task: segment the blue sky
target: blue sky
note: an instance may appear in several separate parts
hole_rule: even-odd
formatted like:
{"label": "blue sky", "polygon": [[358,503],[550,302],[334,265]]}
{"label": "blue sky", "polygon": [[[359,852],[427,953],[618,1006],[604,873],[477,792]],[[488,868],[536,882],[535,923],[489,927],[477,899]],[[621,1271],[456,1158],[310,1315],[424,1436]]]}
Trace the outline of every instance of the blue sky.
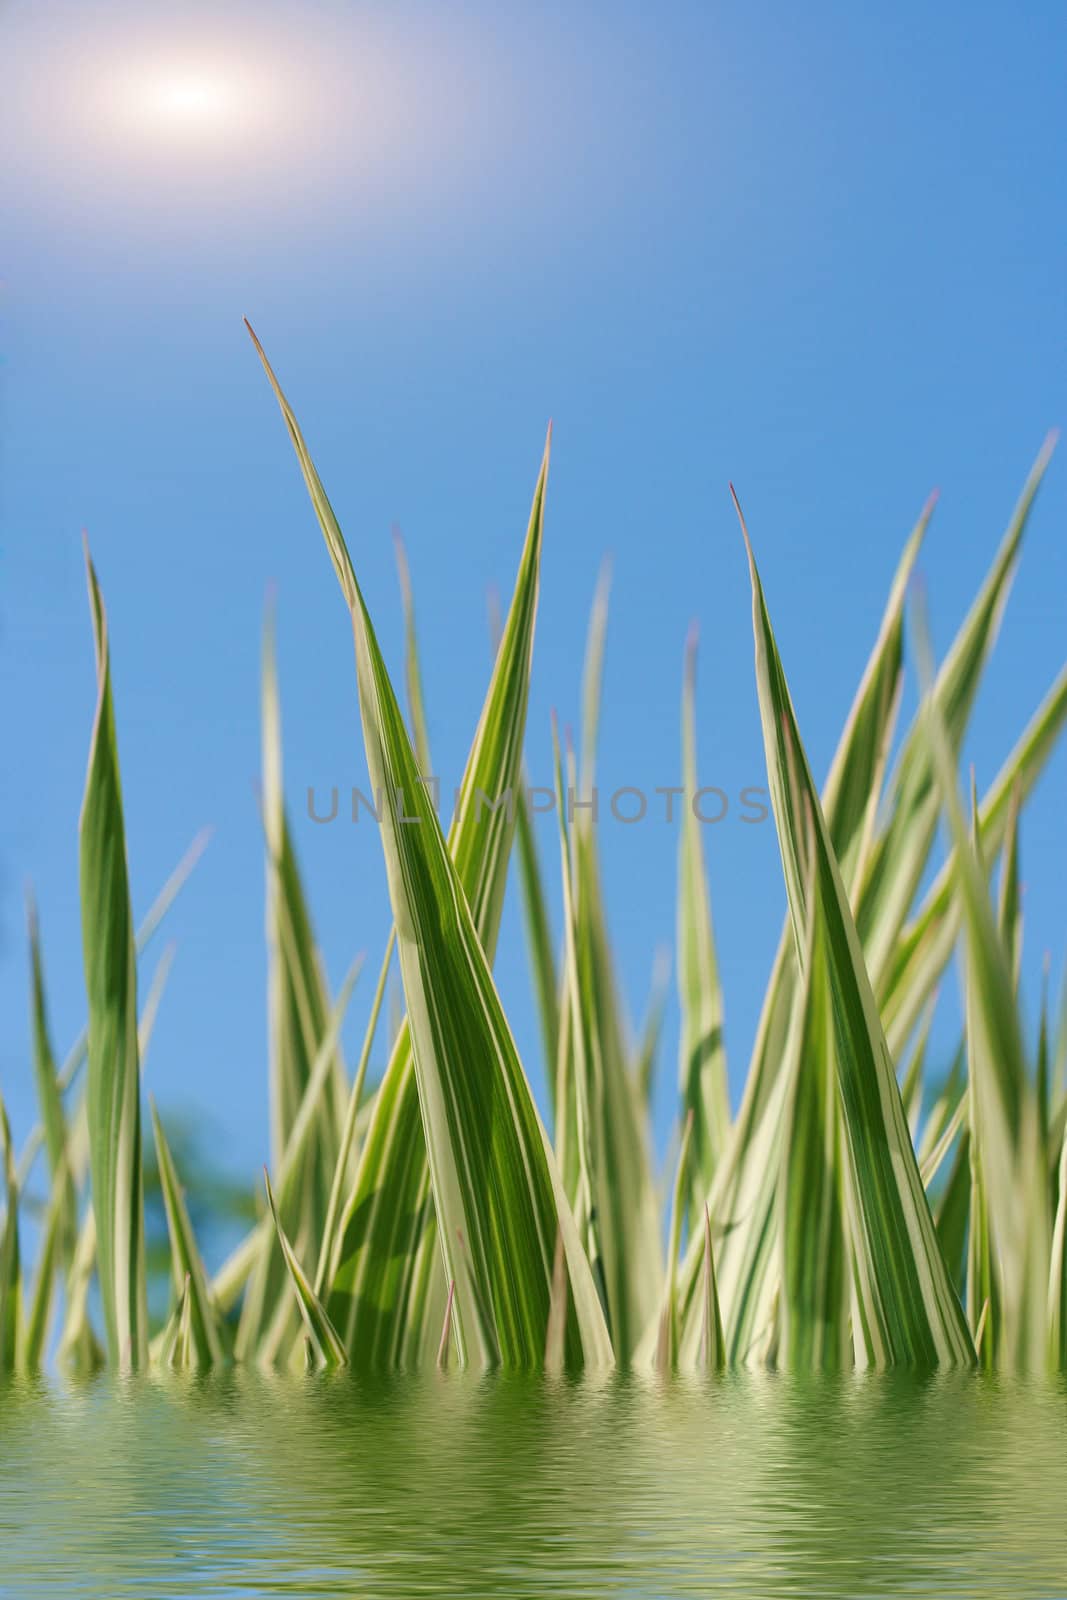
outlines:
{"label": "blue sky", "polygon": [[[900,546],[931,488],[943,491],[922,561],[936,644],[943,649],[979,582],[1045,431],[1065,418],[1067,22],[1059,5],[705,4],[574,6],[239,4],[166,8],[22,2],[4,6],[0,274],[0,646],[4,676],[0,856],[0,1084],[20,1133],[32,1118],[22,890],[31,879],[40,904],[56,1047],[63,1052],[83,1022],[76,832],[95,693],[80,536],[87,527],[109,610],[135,910],[142,912],[198,827],[214,823],[215,838],[169,925],[178,950],[147,1070],[162,1106],[195,1110],[224,1158],[252,1174],[267,1153],[262,844],[257,809],[259,640],[266,592],[276,584],[288,793],[318,932],[334,983],[361,948],[375,970],[389,920],[379,841],[371,828],[309,823],[305,790],[365,781],[349,628],[284,432],[240,319],[251,317],[297,410],[353,550],[389,660],[400,671],[402,630],[389,527],[405,530],[415,587],[435,766],[458,781],[487,677],[486,590],[512,582],[548,417],[556,423],[529,738],[531,772],[549,774],[549,710],[574,720],[588,607],[604,553],[615,561],[600,764],[604,788],[676,782],[680,672],[687,625],[700,619],[700,770],[730,795],[763,780],[746,571],[726,484],[733,479],[745,505],[811,763],[823,773],[870,646]],[[1067,467],[1055,461],[1037,509],[967,755],[987,783],[1062,662],[1067,631]],[[744,827],[735,811],[706,835],[736,1093],[785,906],[773,826]],[[653,820],[601,833],[619,965],[631,1014],[642,1013],[655,949],[673,937],[677,831]],[[1030,805],[1024,833],[1028,996],[1036,998],[1042,951],[1063,965],[1067,759],[1060,753]],[[517,896],[511,897],[497,971],[520,1046],[541,1081]],[[671,1008],[657,1106],[663,1133],[673,1108],[677,1021]],[[359,1039],[373,982],[365,978],[347,1034]],[[554,868],[554,825],[540,835]]]}

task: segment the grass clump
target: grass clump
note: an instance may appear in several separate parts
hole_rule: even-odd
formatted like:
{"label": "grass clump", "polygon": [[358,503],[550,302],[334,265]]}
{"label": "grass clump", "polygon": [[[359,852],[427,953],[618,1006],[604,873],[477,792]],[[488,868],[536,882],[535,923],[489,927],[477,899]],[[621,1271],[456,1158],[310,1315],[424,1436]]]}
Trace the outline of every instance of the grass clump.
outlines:
{"label": "grass clump", "polygon": [[[265,633],[262,708],[269,973],[271,1166],[258,1219],[214,1278],[204,1265],[175,1157],[155,1107],[150,1121],[170,1249],[171,1305],[163,1323],[149,1328],[140,1065],[159,995],[137,1013],[138,958],[192,864],[184,863],[138,936],[131,915],[106,613],[95,571],[86,556],[99,688],[79,840],[88,1031],[61,1067],[50,1044],[39,933],[30,914],[34,1067],[42,1124],[17,1154],[0,1106],[5,1203],[0,1234],[0,1371],[38,1369],[60,1300],[59,1360],[71,1368],[204,1367],[230,1361],[296,1366],[569,1368],[644,1364],[667,1370],[755,1363],[806,1371],[865,1366],[1051,1368],[1067,1367],[1067,1086],[1045,1014],[1036,1048],[1028,1046],[1020,1006],[1020,813],[1067,719],[1067,667],[1059,674],[986,795],[960,798],[958,758],[1050,448],[1041,453],[989,572],[942,665],[925,664],[922,704],[891,765],[903,675],[906,596],[931,509],[910,535],[825,785],[813,782],[747,529],[759,708],[788,905],[739,1109],[730,1115],[718,969],[699,823],[688,816],[680,842],[677,947],[681,1017],[679,1147],[666,1252],[648,1112],[660,1004],[642,1041],[629,1039],[614,971],[592,818],[559,814],[564,923],[562,951],[553,946],[538,848],[523,807],[486,807],[481,797],[520,792],[549,463],[546,443],[513,591],[450,829],[443,832],[420,774],[429,764],[409,575],[400,552],[414,740],[406,727],[350,554],[293,414],[256,340],[295,449],[352,626],[358,699],[372,791],[403,797],[404,813],[384,805],[380,825],[393,917],[357,1069],[349,1075],[338,1039],[358,969],[328,993],[286,814],[272,628]],[[551,1099],[551,1129],[542,1121],[493,980],[492,967],[515,832]],[[957,947],[962,951],[966,1019],[952,1071],[931,1082],[925,1047],[938,984]],[[599,593],[591,626],[580,757],[556,744],[557,779],[592,783],[606,603]],[[395,946],[406,1005],[379,1085],[365,1080]],[[20,1255],[20,1196],[39,1167],[50,1185],[35,1272]],[[683,682],[681,765],[687,788],[697,787],[695,644],[689,646]],[[948,823],[949,857],[923,894],[940,821]]]}

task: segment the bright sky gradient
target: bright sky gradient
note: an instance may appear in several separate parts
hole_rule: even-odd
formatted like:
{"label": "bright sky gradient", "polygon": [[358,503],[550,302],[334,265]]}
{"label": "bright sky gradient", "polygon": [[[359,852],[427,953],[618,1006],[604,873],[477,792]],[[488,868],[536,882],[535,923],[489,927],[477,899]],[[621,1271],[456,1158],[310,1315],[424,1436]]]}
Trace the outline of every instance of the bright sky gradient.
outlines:
{"label": "bright sky gradient", "polygon": [[[401,623],[389,526],[405,530],[414,580],[435,763],[447,785],[458,780],[487,679],[486,589],[511,587],[548,417],[556,422],[528,750],[533,781],[550,782],[549,709],[575,720],[586,617],[602,555],[615,557],[600,767],[605,789],[677,782],[679,677],[687,625],[700,618],[700,770],[731,795],[765,780],[753,676],[748,580],[726,483],[741,492],[811,761],[823,774],[874,635],[901,544],[932,487],[943,491],[922,562],[937,647],[943,650],[983,574],[1046,430],[1067,417],[1067,15],[1061,5],[786,3],[527,5],[258,3],[152,8],[20,0],[0,11],[0,215],[0,616],[4,733],[0,746],[0,1082],[20,1138],[33,1117],[22,890],[31,879],[40,904],[56,1048],[63,1053],[84,1021],[76,831],[96,691],[80,541],[87,527],[109,610],[135,910],[140,914],[202,823],[217,834],[168,926],[178,953],[146,1070],[163,1108],[197,1108],[224,1158],[252,1176],[268,1152],[262,839],[257,812],[259,639],[266,593],[276,584],[288,794],[318,931],[333,983],[361,948],[374,972],[389,924],[379,840],[367,823],[316,828],[306,819],[305,788],[366,783],[349,628],[284,430],[240,319],[250,316],[289,392],[347,535],[391,664],[401,673]],[[984,786],[1063,661],[1067,639],[1067,461],[1056,460],[1041,496],[968,753]],[[742,1076],[785,903],[773,826],[745,827],[734,814],[706,833],[735,1090]],[[601,828],[607,890],[627,1002],[641,1016],[656,947],[673,939],[677,830],[652,820]],[[1059,974],[1065,953],[1067,756],[1060,752],[1028,810],[1024,836],[1028,999],[1035,1005],[1044,950]],[[502,930],[498,983],[539,1090],[539,1048],[516,892]],[[661,1131],[673,1112],[677,1019],[671,1006],[657,1102]],[[374,984],[365,976],[345,1034],[354,1055]],[[539,832],[556,883],[554,822]]]}

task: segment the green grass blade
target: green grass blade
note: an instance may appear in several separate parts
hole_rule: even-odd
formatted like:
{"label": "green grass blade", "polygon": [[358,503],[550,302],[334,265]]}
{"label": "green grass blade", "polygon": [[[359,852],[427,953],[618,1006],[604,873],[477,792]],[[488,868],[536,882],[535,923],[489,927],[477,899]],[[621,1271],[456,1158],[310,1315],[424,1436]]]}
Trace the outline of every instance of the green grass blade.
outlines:
{"label": "green grass blade", "polygon": [[[572,1065],[573,1096],[568,1095],[564,1114],[573,1120],[567,1136],[572,1141],[576,1157],[576,1185],[571,1199],[576,1223],[609,1324],[612,1328],[598,1216],[598,1183],[591,1107],[601,1088],[595,1080],[595,1044],[590,1035],[593,1007],[590,997],[583,995],[583,976],[579,970],[579,948],[581,940],[574,881],[574,858],[568,826],[558,731],[553,718],[554,765],[565,925],[565,976],[568,998],[566,1015],[570,1025],[569,1059]],[[612,1329],[618,1339],[617,1325]]]}
{"label": "green grass blade", "polygon": [[297,1258],[280,1222],[268,1174],[264,1174],[269,1205],[279,1243],[307,1332],[319,1364],[330,1367],[347,1365],[347,1356],[342,1342]]}
{"label": "green grass blade", "polygon": [[[345,1209],[335,1280],[328,1303],[353,1358],[374,1366],[395,1364],[403,1351],[422,1347],[446,1280],[443,1270],[426,1274],[414,1264],[434,1260],[426,1233],[435,1226],[409,1028],[405,1022],[398,1033],[361,1158],[356,1184]],[[483,949],[491,960],[496,944],[511,841],[511,827],[520,806],[506,803],[518,786],[536,603],[548,458],[547,447],[536,489],[510,613],[467,764],[448,843]],[[411,1262],[401,1266],[396,1254],[399,1228]],[[489,803],[504,798],[505,804],[491,810]]]}
{"label": "green grass blade", "polygon": [[30,1375],[40,1371],[44,1359],[50,1323],[55,1300],[55,1288],[61,1256],[61,1236],[66,1220],[66,1208],[69,1198],[67,1181],[69,1176],[65,1165],[61,1165],[54,1176],[37,1257],[36,1274],[27,1322],[21,1365]]}
{"label": "green grass blade", "polygon": [[[456,1281],[456,1329],[460,1360],[490,1361],[497,1350],[506,1366],[537,1365],[543,1360],[551,1287],[551,1261],[557,1225],[563,1228],[576,1315],[568,1351],[570,1363],[605,1357],[609,1349],[593,1285],[466,899],[429,798],[421,784],[411,748],[362,598],[358,593],[353,615],[362,720],[373,789],[404,799],[405,816],[419,818],[416,825],[403,825],[390,805],[383,806],[382,833],[446,1275]],[[487,1330],[478,1303],[491,1307],[493,1324]],[[499,731],[509,734],[516,718]]]}
{"label": "green grass blade", "polygon": [[678,1354],[676,1288],[676,1275],[687,1196],[690,1189],[688,1170],[695,1117],[691,1109],[686,1116],[679,1152],[672,1201],[668,1242],[666,1271],[655,1360],[655,1367],[662,1372],[673,1372],[677,1364]]}
{"label": "green grass blade", "polygon": [[189,1328],[187,1365],[199,1368],[220,1364],[225,1358],[225,1347],[217,1309],[211,1298],[207,1277],[171,1152],[154,1102],[150,1102],[154,1136],[170,1241],[172,1268],[175,1290],[181,1295],[184,1287]]}
{"label": "green grass blade", "polygon": [[433,775],[418,649],[413,594],[405,545],[399,527],[393,526],[394,547],[405,622],[405,674],[412,740],[420,773],[428,779]]}
{"label": "green grass blade", "polygon": [[13,1373],[18,1362],[21,1331],[21,1277],[19,1235],[19,1195],[14,1154],[6,1109],[0,1097],[0,1158],[3,1164],[5,1183],[5,1207],[0,1235],[0,1377]]}
{"label": "green grass blade", "polygon": [[[746,535],[752,586],[757,681],[770,788],[795,935],[800,949],[810,914],[821,920],[832,999],[834,1053],[847,1139],[850,1194],[850,1235],[872,1364],[965,1365],[974,1359],[970,1336],[942,1259],[914,1154],[892,1062],[884,1038],[851,910],[801,741],[758,574]],[[806,883],[804,832],[812,826],[813,876],[810,900]]]}
{"label": "green grass blade", "polygon": [[[588,1116],[594,1203],[610,1332],[619,1360],[630,1360],[661,1300],[663,1273],[658,1200],[651,1165],[647,1110],[640,1086],[632,1070],[632,1043],[616,975],[601,884],[594,810],[596,742],[599,723],[607,618],[607,568],[598,582],[589,624],[583,680],[582,768],[576,772],[573,751],[569,752],[567,816],[573,821],[573,868],[572,901],[575,956],[579,978],[576,997],[568,987],[564,1021],[568,1030],[560,1039],[556,1073],[567,1092],[557,1092],[557,1141],[563,1138],[563,1170],[568,1196],[574,1192],[573,1156],[577,1153],[577,1129],[568,1132],[567,1121],[576,1118],[580,1068],[584,1076],[583,1095]],[[576,1051],[579,1037],[584,1045],[581,1059]],[[564,815],[562,794],[557,793],[557,804]]]}
{"label": "green grass blade", "polygon": [[[956,889],[957,865],[952,855],[939,871],[915,914],[897,939],[891,960],[885,968],[878,986],[880,1009],[890,1042],[896,1048],[907,1038],[950,958],[959,932],[960,904]],[[1067,666],[1063,667],[979,807],[978,833],[984,858],[991,862],[1003,845],[1015,795],[1024,801],[1041,774],[1067,721]]]}
{"label": "green grass blade", "polygon": [[710,1212],[705,1205],[703,1222],[702,1307],[702,1326],[699,1359],[700,1366],[707,1371],[721,1371],[725,1364],[725,1346],[715,1273]]}
{"label": "green grass blade", "polygon": [[[544,1053],[547,1079],[553,1096],[555,1089],[555,1066],[560,1027],[559,983],[543,876],[532,819],[528,805],[523,801],[518,805],[516,815],[516,840],[522,898],[533,985]],[[528,788],[524,773],[522,787],[524,795]]]}
{"label": "green grass blade", "polygon": [[650,1113],[669,990],[671,959],[670,948],[665,946],[656,951],[644,1024],[641,1030],[633,1070],[640,1103],[645,1107],[647,1119]]}
{"label": "green grass blade", "polygon": [[395,945],[395,928],[390,933],[377,983],[356,1072],[348,1099],[339,1142],[338,1154],[323,1227],[315,1283],[316,1294],[321,1295],[333,1275],[342,1205],[345,1197],[356,1146],[356,1135],[370,1057],[377,1029]]}
{"label": "green grass blade", "polygon": [[[446,1277],[456,1282],[456,1342],[459,1359],[491,1360],[497,1350],[507,1365],[543,1361],[556,1227],[564,1231],[573,1307],[568,1330],[568,1361],[610,1361],[611,1353],[596,1293],[490,973],[484,949],[494,946],[503,896],[514,808],[504,804],[484,815],[479,789],[499,803],[506,787],[486,788],[488,774],[510,769],[512,791],[519,775],[537,587],[546,453],[515,596],[456,811],[474,819],[469,829],[454,827],[450,855],[418,770],[343,539],[289,407],[271,374],[353,622],[362,720],[373,791],[401,798],[417,824],[401,825],[392,805],[383,805],[382,834],[414,1048],[415,1070]],[[479,1305],[490,1307],[495,1326],[487,1329]]]}
{"label": "green grass blade", "polygon": [[39,930],[35,906],[31,899],[27,906],[27,914],[31,960],[31,1005],[35,1082],[52,1184],[59,1182],[59,1209],[56,1222],[57,1244],[60,1259],[68,1266],[73,1252],[77,1225],[76,1198],[68,1157],[66,1120],[49,1030]]}
{"label": "green grass blade", "polygon": [[[914,723],[905,741],[891,782],[889,819],[870,856],[857,909],[857,922],[868,966],[881,993],[883,968],[892,960],[896,942],[920,884],[936,834],[940,805],[925,734],[919,721]],[[932,692],[954,754],[959,751],[985,666],[995,641],[1013,576],[1026,523],[1056,442],[1051,435],[1039,454],[989,572],[937,676]]]}
{"label": "green grass blade", "polygon": [[680,1087],[682,1114],[694,1118],[685,1207],[691,1234],[698,1231],[700,1217],[730,1131],[730,1112],[723,1026],[723,1002],[714,937],[701,827],[691,801],[698,791],[695,702],[697,641],[694,629],[687,644],[682,703],[682,749],[683,816],[679,852],[678,923],[678,981],[681,1012]]}
{"label": "green grass blade", "polygon": [[[135,948],[138,958],[144,953],[210,842],[213,830],[206,828],[200,830],[156,897],[138,928],[135,940]],[[88,1045],[88,1026],[82,1031],[66,1056],[58,1073],[59,1089],[64,1093],[70,1088],[87,1057]]]}
{"label": "green grass blade", "polygon": [[1067,1129],[1065,1129],[1058,1169],[1058,1196],[1052,1240],[1048,1298],[1048,1322],[1050,1359],[1054,1370],[1067,1371]]}
{"label": "green grass blade", "polygon": [[96,575],[87,552],[86,557],[97,662],[98,697],[80,825],[80,876],[84,958],[89,1012],[88,1077],[88,1118],[93,1204],[96,1218],[99,1273],[110,1362],[120,1370],[143,1368],[147,1358],[147,1331],[135,957],[106,618]]}
{"label": "green grass blade", "polygon": [[104,1364],[104,1354],[96,1338],[89,1315],[88,1300],[97,1254],[97,1232],[95,1216],[90,1203],[83,1218],[66,1284],[66,1304],[64,1322],[57,1354],[58,1365],[79,1376],[89,1374]]}
{"label": "green grass blade", "polygon": [[[781,1075],[790,1050],[796,1048],[797,973],[793,937],[787,912],[767,989],[741,1103],[710,1201],[714,1224],[724,1229],[716,1262],[719,1290],[726,1317],[730,1360],[746,1359],[771,1312],[775,1286],[769,1279],[776,1257],[778,1148],[785,1100]],[[879,629],[837,747],[823,791],[822,803],[834,853],[851,866],[850,891],[869,857],[872,808],[877,805],[899,702],[903,668],[904,607],[908,585],[933,508],[930,500],[908,538],[896,570]],[[686,1337],[695,1347],[700,1325],[698,1293],[702,1263],[698,1241],[691,1241],[683,1271],[683,1294],[687,1308]]]}
{"label": "green grass blade", "polygon": [[988,1306],[984,1360],[993,1366],[1000,1358],[1033,1370],[1045,1364],[1047,1280],[1051,1227],[1048,1211],[1047,1158],[1040,1144],[1036,1097],[1029,1079],[1010,956],[998,930],[983,863],[968,831],[958,791],[952,749],[935,691],[925,696],[923,711],[931,764],[950,829],[964,929],[966,1008],[972,1176],[968,1308],[973,1320]]}
{"label": "green grass blade", "polygon": [[820,913],[813,880],[809,881],[799,1048],[795,1055],[787,1112],[779,1191],[781,1268],[781,1363],[788,1371],[837,1371],[851,1363],[849,1262],[846,1245],[840,1115],[834,1070],[835,1052],[830,968],[826,944],[827,922]]}

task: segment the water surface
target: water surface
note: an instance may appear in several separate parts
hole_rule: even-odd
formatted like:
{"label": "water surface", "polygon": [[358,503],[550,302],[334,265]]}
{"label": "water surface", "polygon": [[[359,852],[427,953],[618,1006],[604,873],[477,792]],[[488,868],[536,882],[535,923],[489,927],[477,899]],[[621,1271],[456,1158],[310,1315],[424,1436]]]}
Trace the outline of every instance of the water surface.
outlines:
{"label": "water surface", "polygon": [[274,1379],[231,1373],[198,1379],[175,1376],[76,1387],[18,1386],[0,1392],[0,1594],[7,1600],[28,1596],[434,1596],[674,1597],[720,1593],[739,1596],[955,1596],[1053,1600],[1067,1595],[1067,1389],[963,1376],[922,1380],[874,1375],[819,1382],[743,1374],[712,1384],[614,1379],[596,1384],[451,1376],[368,1385],[345,1376]]}

